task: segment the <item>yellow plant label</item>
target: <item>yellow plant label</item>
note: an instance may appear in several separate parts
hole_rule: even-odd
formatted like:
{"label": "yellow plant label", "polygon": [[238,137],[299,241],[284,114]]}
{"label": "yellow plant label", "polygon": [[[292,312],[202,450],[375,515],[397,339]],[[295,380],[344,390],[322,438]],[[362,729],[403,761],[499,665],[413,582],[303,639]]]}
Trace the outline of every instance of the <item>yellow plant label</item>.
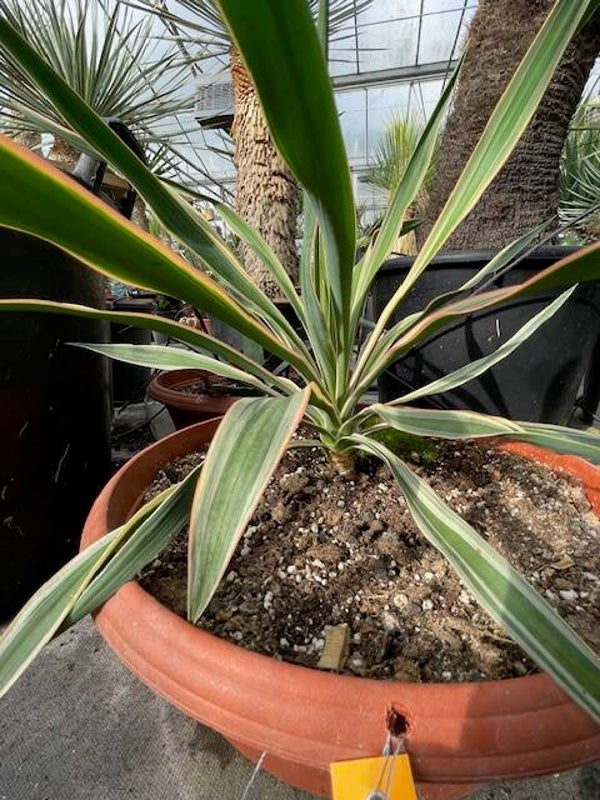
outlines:
{"label": "yellow plant label", "polygon": [[394,756],[385,756],[331,763],[330,768],[333,800],[417,800],[417,796],[408,755],[402,754]]}

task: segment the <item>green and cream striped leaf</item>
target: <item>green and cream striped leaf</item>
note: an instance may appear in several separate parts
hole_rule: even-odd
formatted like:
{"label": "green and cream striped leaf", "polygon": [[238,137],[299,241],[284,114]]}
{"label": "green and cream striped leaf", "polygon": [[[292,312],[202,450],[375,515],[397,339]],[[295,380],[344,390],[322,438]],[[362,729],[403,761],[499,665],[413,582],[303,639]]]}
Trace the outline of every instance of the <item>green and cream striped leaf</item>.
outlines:
{"label": "green and cream striped leaf", "polygon": [[440,215],[434,225],[405,280],[384,309],[380,318],[383,329],[397,306],[432,259],[437,254],[460,223],[474,207],[507,160],[533,116],[569,43],[575,34],[588,9],[595,0],[584,0],[576,4],[570,0],[557,0],[495,108],[481,136]]}
{"label": "green and cream striped leaf", "polygon": [[388,426],[393,429],[419,436],[454,439],[467,439],[508,435],[518,438],[522,432],[521,424],[502,418],[470,411],[437,409],[426,409],[392,406],[384,404],[373,404],[358,414],[357,418],[363,420],[375,415],[381,419]]}
{"label": "green and cream striped leaf", "polygon": [[190,530],[188,580],[188,618],[193,622],[197,621],[210,601],[225,571],[237,544],[288,444],[302,418],[310,397],[311,390],[308,386],[303,392],[288,398],[241,399],[227,412],[211,444],[197,488],[192,510]]}
{"label": "green and cream striped leaf", "polygon": [[180,483],[159,495],[160,503],[149,517],[138,526],[129,537],[96,575],[78,599],[62,624],[63,629],[71,626],[105,602],[121,586],[138,575],[142,569],[152,562],[175,536],[182,530],[189,520],[194,491],[202,465],[200,464],[191,471]]}
{"label": "green and cream striped leaf", "polygon": [[572,287],[563,293],[526,323],[509,339],[492,353],[475,360],[456,370],[440,378],[393,401],[390,405],[396,405],[413,402],[420,398],[449,391],[464,384],[480,375],[507,357],[534,333],[563,306],[573,293],[576,287]]}
{"label": "green and cream striped leaf", "polygon": [[181,488],[170,488],[144,506],[124,525],[106,535],[76,556],[40,588],[12,621],[0,639],[0,696],[9,689],[45,645],[58,630],[98,571],[117,550],[139,527],[152,529],[159,524],[172,531],[171,521],[177,509]]}
{"label": "green and cream striped leaf", "polygon": [[540,423],[521,421],[517,423],[521,429],[518,435],[518,439],[560,453],[578,456],[593,464],[600,465],[600,437],[597,432],[580,430]]}
{"label": "green and cream striped leaf", "polygon": [[104,274],[126,283],[148,288],[167,295],[181,298],[226,322],[246,336],[295,366],[301,374],[312,374],[296,351],[287,347],[264,326],[252,317],[210,278],[192,267],[166,246],[137,227],[49,164],[5,137],[0,137],[0,225],[34,235],[55,244]]}
{"label": "green and cream striped leaf", "polygon": [[387,341],[395,343],[382,354],[378,352],[369,362],[369,372],[365,368],[361,377],[361,385],[367,385],[392,363],[426,338],[455,320],[517,298],[536,295],[543,291],[572,285],[576,283],[600,279],[600,243],[595,243],[568,256],[522,283],[472,295],[452,302],[424,316],[418,318],[408,331],[401,322],[390,331]]}
{"label": "green and cream striped leaf", "polygon": [[288,379],[274,374],[239,351],[220,340],[199,330],[186,326],[163,317],[141,312],[109,311],[68,303],[45,300],[32,300],[20,299],[0,299],[0,312],[9,311],[29,311],[37,313],[45,313],[76,316],[91,319],[100,319],[125,326],[131,326],[163,333],[194,348],[210,352],[242,370],[252,374],[264,383],[277,388],[282,392],[288,394],[295,390],[295,385]]}
{"label": "green and cream striped leaf", "polygon": [[301,295],[305,311],[306,328],[308,337],[325,382],[330,394],[334,394],[335,372],[335,355],[329,329],[318,296],[315,286],[313,263],[317,256],[318,225],[313,204],[307,192],[303,192],[303,241],[299,271]]}
{"label": "green and cream striped leaf", "polygon": [[[13,101],[9,101],[6,107],[17,113],[20,119],[27,124],[22,126],[28,129],[46,133],[50,133],[66,141],[70,144],[77,150],[84,152],[93,157],[97,157],[97,155],[90,146],[83,138],[69,128],[59,124],[51,118],[36,112],[32,109],[17,102]],[[0,111],[0,123],[3,119],[2,114]]]}
{"label": "green and cream striped leaf", "polygon": [[487,279],[493,279],[494,275],[522,256],[529,246],[533,244],[548,226],[548,222],[543,222],[499,251],[488,263],[456,290],[440,295],[430,302],[426,309],[422,312],[422,316],[431,313],[457,297],[463,292],[473,289]]}
{"label": "green and cream striped leaf", "polygon": [[412,472],[404,462],[381,444],[357,435],[354,440],[363,449],[387,463],[400,485],[412,515],[419,529],[431,544],[441,551],[482,606],[571,697],[596,720],[600,722],[600,659],[498,552],[463,519],[446,506],[426,482]]}
{"label": "green and cream striped leaf", "polygon": [[[68,125],[89,143],[91,147],[134,186],[148,203],[163,226],[188,247],[227,285],[243,295],[248,306],[259,308],[268,319],[292,341],[295,337],[294,331],[273,303],[249,278],[238,261],[219,236],[195,211],[189,204],[160,181],[94,111],[86,104],[5,19],[0,18],[0,44],[29,76],[39,90],[43,91]],[[194,305],[200,305],[181,293],[169,292],[173,296],[188,299]],[[141,274],[138,279],[129,282],[139,285],[146,285]],[[93,229],[93,220],[79,225]]]}
{"label": "green and cream striped leaf", "polygon": [[[353,390],[352,397],[361,396],[369,385],[370,379],[364,380],[363,375],[367,369],[371,370],[374,364],[380,363],[388,349],[402,336],[421,320],[457,298],[464,292],[473,288],[486,278],[491,276],[508,265],[511,261],[521,255],[546,227],[547,223],[542,223],[498,252],[487,264],[459,288],[435,297],[422,311],[414,313],[404,318],[378,340],[370,339],[367,345],[363,347],[356,364],[351,384]],[[376,332],[371,335],[376,336]]]}
{"label": "green and cream striped leaf", "polygon": [[460,287],[435,297],[422,311],[414,313],[403,319],[377,341],[371,340],[362,350],[358,358],[353,378],[353,386],[360,384],[360,394],[364,389],[364,384],[360,379],[366,365],[376,363],[394,342],[420,320],[459,297],[463,292],[471,290],[487,278],[491,278],[495,273],[503,269],[512,261],[522,255],[528,246],[532,244],[547,226],[545,221],[502,249],[483,267]]}
{"label": "green and cream striped leaf", "polygon": [[544,221],[500,250],[490,261],[461,286],[458,290],[460,292],[466,291],[476,287],[483,281],[488,278],[492,278],[499,271],[508,266],[512,261],[521,257],[526,250],[535,242],[548,226],[548,221]]}
{"label": "green and cream striped leaf", "polygon": [[[252,375],[215,358],[179,348],[157,345],[115,344],[70,343],[74,346],[103,355],[115,360],[125,362],[130,364],[162,370],[197,369],[210,371],[222,377],[249,385],[264,393],[278,396],[279,393]],[[295,392],[300,391],[294,387]]]}
{"label": "green and cream striped leaf", "polygon": [[112,547],[120,532],[116,530],[108,534],[82,553],[78,555],[43,585],[17,615],[0,640],[0,697],[8,690],[34,659],[46,643],[52,638],[103,560],[105,552]]}
{"label": "green and cream striped leaf", "polygon": [[163,178],[163,183],[179,193],[180,195],[212,204],[216,212],[227,225],[231,231],[249,246],[269,270],[272,277],[294,310],[300,321],[304,320],[304,310],[298,294],[290,277],[272,249],[264,240],[256,230],[249,225],[231,208],[226,204],[214,198]]}
{"label": "green and cream striped leaf", "polygon": [[270,0],[216,0],[225,21],[253,80],[274,141],[285,161],[313,201],[325,243],[327,276],[339,323],[347,338],[352,288],[352,276],[355,252],[355,210],[349,168],[332,88],[317,31],[307,3],[303,0],[289,0],[285,3],[274,3]]}
{"label": "green and cream striped leaf", "polygon": [[354,269],[353,314],[360,314],[370,287],[382,264],[389,256],[396,242],[407,211],[414,200],[430,168],[444,115],[456,83],[460,68],[459,63],[448,81],[425,128],[403,176],[388,206],[379,231],[372,246],[368,251],[359,269]]}

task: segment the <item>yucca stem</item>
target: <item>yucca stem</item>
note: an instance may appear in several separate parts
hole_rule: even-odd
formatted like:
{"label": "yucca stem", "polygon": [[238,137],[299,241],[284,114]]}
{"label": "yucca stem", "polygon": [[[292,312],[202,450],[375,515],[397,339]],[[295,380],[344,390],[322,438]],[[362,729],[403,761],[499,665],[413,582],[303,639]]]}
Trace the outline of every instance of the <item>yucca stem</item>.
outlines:
{"label": "yucca stem", "polygon": [[329,451],[329,459],[340,475],[349,475],[355,473],[356,456],[355,452],[351,450],[345,450],[341,451]]}

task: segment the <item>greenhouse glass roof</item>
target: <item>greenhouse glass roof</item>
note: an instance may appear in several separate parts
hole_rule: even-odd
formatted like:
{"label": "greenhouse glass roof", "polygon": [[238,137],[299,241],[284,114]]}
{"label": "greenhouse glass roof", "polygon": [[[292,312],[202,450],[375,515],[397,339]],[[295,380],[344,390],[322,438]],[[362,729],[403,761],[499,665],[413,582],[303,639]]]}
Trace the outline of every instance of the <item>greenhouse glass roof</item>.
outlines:
{"label": "greenhouse glass roof", "polygon": [[420,73],[428,71],[414,68],[441,64],[455,57],[462,33],[476,6],[476,0],[374,0],[371,5],[348,23],[345,30],[334,39],[330,49],[332,77],[360,76],[364,80],[376,80],[387,77],[398,70],[400,75],[412,72]]}
{"label": "greenhouse glass roof", "polygon": [[[398,114],[427,118],[439,96],[444,82],[463,44],[467,28],[477,5],[477,0],[372,0],[368,7],[349,20],[335,33],[330,44],[330,71],[334,84],[341,123],[353,171],[356,177],[355,187],[360,200],[367,205],[381,203],[381,198],[372,197],[370,188],[357,180],[368,165],[386,127]],[[223,186],[234,183],[234,171],[230,159],[222,155],[224,143],[222,132],[203,129],[202,136],[206,149],[202,148],[202,158],[206,170]],[[226,47],[201,62],[202,75],[198,84],[204,86],[213,79],[226,84],[228,59]],[[183,16],[189,15],[176,0],[167,0],[168,8]]]}
{"label": "greenhouse glass roof", "polygon": [[[367,211],[380,207],[384,201],[382,194],[359,180],[370,164],[387,126],[398,116],[427,119],[465,42],[469,24],[477,8],[477,0],[372,0],[367,7],[352,17],[335,33],[330,43],[329,62],[341,124],[354,177],[355,192],[360,206]],[[231,158],[232,145],[222,130],[211,130],[201,115],[195,114],[203,123],[189,138],[194,148],[189,160],[203,163],[203,177],[191,179],[222,195],[233,195],[235,172]],[[214,46],[199,65],[198,96],[209,86],[214,88],[216,82],[231,104],[228,68],[228,45],[216,34]],[[177,0],[162,0],[168,9],[184,17],[191,15]],[[363,6],[363,0],[354,0],[357,8]]]}
{"label": "greenhouse glass roof", "polygon": [[330,70],[335,86],[340,119],[355,180],[355,189],[360,204],[367,209],[381,204],[382,196],[358,179],[368,166],[387,126],[399,115],[427,119],[440,95],[444,82],[463,46],[468,25],[476,9],[477,0],[374,0],[367,10],[355,17],[333,41],[330,48]]}

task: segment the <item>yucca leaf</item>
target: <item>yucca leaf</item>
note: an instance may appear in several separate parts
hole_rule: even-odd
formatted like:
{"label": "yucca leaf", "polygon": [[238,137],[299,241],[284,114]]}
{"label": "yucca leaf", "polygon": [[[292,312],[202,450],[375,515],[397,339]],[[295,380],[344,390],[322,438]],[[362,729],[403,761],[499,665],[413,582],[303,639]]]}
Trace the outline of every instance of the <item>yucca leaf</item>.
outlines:
{"label": "yucca leaf", "polygon": [[275,144],[297,179],[309,194],[314,204],[325,242],[328,280],[341,325],[346,327],[350,309],[355,243],[355,211],[348,163],[326,64],[315,25],[306,0],[289,0],[285,3],[274,3],[270,0],[216,0],[232,36],[251,74]]}
{"label": "yucca leaf", "polygon": [[[388,332],[382,336],[377,343],[370,340],[367,346],[363,347],[356,364],[351,385],[355,390],[352,397],[361,396],[371,383],[371,379],[361,380],[366,364],[372,365],[377,362],[394,342],[409,330],[420,320],[459,297],[463,293],[475,287],[480,283],[506,267],[513,260],[522,254],[527,248],[548,225],[544,222],[502,249],[483,267],[462,285],[456,289],[437,296],[421,311],[405,317]],[[371,335],[376,336],[376,331]]]}
{"label": "yucca leaf", "polygon": [[448,507],[425,481],[413,473],[404,462],[381,444],[357,435],[354,440],[364,450],[378,457],[389,466],[400,485],[412,515],[420,531],[434,547],[441,551],[482,606],[565,691],[596,720],[600,722],[600,659],[588,646],[496,550],[465,521]]}
{"label": "yucca leaf", "polygon": [[[193,104],[188,78],[189,72],[176,45],[159,45],[150,30],[152,22],[147,18],[136,23],[128,7],[118,0],[72,0],[66,6],[63,0],[31,0],[25,5],[19,0],[0,0],[0,12],[28,41],[36,50],[101,116],[140,128],[145,125],[188,110]],[[58,122],[60,118],[51,102],[15,63],[0,55],[0,94],[8,106],[16,99]],[[160,91],[154,86],[160,76]]]}
{"label": "yucca leaf", "polygon": [[294,310],[300,321],[304,321],[304,309],[291,279],[275,253],[256,231],[231,208],[226,204],[214,198],[180,185],[172,181],[163,179],[163,183],[184,196],[211,203],[217,212],[233,233],[248,245],[261,260],[263,265],[267,267],[272,277]]}
{"label": "yucca leaf", "polygon": [[160,525],[172,531],[171,518],[176,517],[181,493],[181,486],[170,488],[141,508],[126,524],[107,534],[71,560],[39,589],[17,615],[0,638],[0,696],[5,693],[58,630],[94,576],[119,547],[124,542],[141,526],[148,530]]}
{"label": "yucca leaf", "polygon": [[196,369],[211,371],[220,376],[252,386],[264,393],[271,394],[278,396],[277,392],[252,375],[215,358],[191,351],[159,345],[115,344],[75,343],[69,343],[80,348],[106,356],[112,359],[140,366],[163,370]]}
{"label": "yucca leaf", "polygon": [[164,333],[173,339],[218,356],[235,366],[254,375],[267,385],[275,386],[285,393],[289,393],[295,389],[294,384],[286,378],[276,375],[244,354],[220,340],[204,332],[153,314],[138,312],[110,311],[73,304],[46,300],[12,299],[0,299],[0,312],[11,311],[17,312],[24,311],[76,316],[91,319],[100,319],[124,326],[130,326]]}
{"label": "yucca leaf", "polygon": [[162,243],[144,232],[52,166],[2,135],[0,139],[0,225],[22,231],[47,240],[71,253],[90,266],[125,283],[146,287],[167,295],[182,298],[229,324],[251,339],[295,366],[302,374],[306,374],[307,364],[295,350],[287,347],[265,327],[251,317],[210,278],[192,267]]}
{"label": "yucca leaf", "polygon": [[19,677],[44,646],[53,636],[85,587],[94,575],[106,550],[112,546],[119,534],[118,530],[110,533],[79,554],[42,586],[25,606],[0,638],[0,697],[4,694]]}
{"label": "yucca leaf", "polygon": [[303,194],[303,240],[299,272],[302,301],[305,311],[306,330],[314,353],[330,393],[334,394],[335,372],[335,355],[328,326],[315,287],[313,258],[315,254],[315,247],[318,234],[318,225],[314,208],[311,200],[306,191]]}
{"label": "yucca leaf", "polygon": [[472,295],[450,303],[431,313],[419,318],[409,331],[405,333],[402,323],[390,330],[389,341],[394,341],[398,330],[403,333],[379,360],[370,367],[377,374],[418,343],[436,331],[455,320],[518,298],[532,296],[546,290],[550,290],[579,282],[591,281],[600,279],[600,243],[596,243],[566,257],[522,283]]}
{"label": "yucca leaf", "polygon": [[190,529],[188,581],[188,618],[193,622],[197,621],[210,601],[245,528],[305,411],[311,392],[309,388],[289,398],[241,399],[225,415],[211,444],[195,495],[192,511]]}
{"label": "yucca leaf", "polygon": [[505,269],[512,262],[519,259],[532,244],[538,240],[538,238],[548,226],[549,221],[547,220],[538,225],[503,248],[491,258],[489,262],[463,284],[458,290],[461,292],[469,290],[476,287],[486,279],[491,279],[498,272]]}
{"label": "yucca leaf", "polygon": [[392,405],[414,402],[417,399],[449,391],[474,379],[507,357],[532,335],[549,319],[558,311],[571,296],[575,290],[576,286],[567,290],[521,327],[516,333],[493,352],[471,362],[460,368],[393,401]]}
{"label": "yucca leaf", "polygon": [[400,231],[406,213],[422,185],[431,165],[444,115],[453,92],[460,70],[460,62],[448,81],[420,138],[413,154],[387,208],[379,231],[372,246],[368,251],[359,269],[355,269],[353,299],[353,311],[359,314],[370,286],[381,266],[391,253]]}
{"label": "yucca leaf", "polygon": [[556,452],[580,457],[594,464],[600,465],[600,437],[597,432],[580,430],[547,424],[522,421],[518,422],[520,429],[517,439],[546,448]]}
{"label": "yucca leaf", "polygon": [[72,625],[105,602],[121,585],[134,578],[159,555],[169,542],[183,529],[189,518],[194,491],[202,464],[196,467],[178,484],[160,495],[160,503],[152,514],[136,528],[130,536],[96,575],[79,597],[64,621],[62,628],[64,629]]}
{"label": "yucca leaf", "polygon": [[373,404],[358,414],[357,418],[367,419],[372,416],[376,416],[383,420],[386,425],[393,429],[419,436],[454,439],[466,439],[504,435],[520,437],[522,430],[521,424],[502,418],[470,411],[437,409],[425,409],[393,406],[386,404]]}
{"label": "yucca leaf", "polygon": [[[9,109],[17,113],[22,124],[23,129],[49,133],[66,141],[79,151],[85,152],[94,157],[97,155],[85,140],[76,133],[55,121],[51,118],[37,112],[33,109],[15,101],[9,100],[5,101],[4,110]],[[0,118],[6,123],[3,127],[8,128],[10,124],[13,120],[0,111]]]}
{"label": "yucca leaf", "polygon": [[[168,188],[156,177],[103,121],[36,52],[5,19],[0,18],[0,43],[27,74],[40,90],[44,91],[64,120],[90,144],[92,148],[114,167],[136,188],[151,207],[161,223],[192,251],[229,286],[233,286],[238,293],[242,293],[250,306],[257,308],[292,340],[296,338],[292,328],[268,297],[250,280],[237,260],[216,232],[181,198]],[[137,285],[145,285],[138,278]],[[186,296],[172,292],[176,296]]]}

